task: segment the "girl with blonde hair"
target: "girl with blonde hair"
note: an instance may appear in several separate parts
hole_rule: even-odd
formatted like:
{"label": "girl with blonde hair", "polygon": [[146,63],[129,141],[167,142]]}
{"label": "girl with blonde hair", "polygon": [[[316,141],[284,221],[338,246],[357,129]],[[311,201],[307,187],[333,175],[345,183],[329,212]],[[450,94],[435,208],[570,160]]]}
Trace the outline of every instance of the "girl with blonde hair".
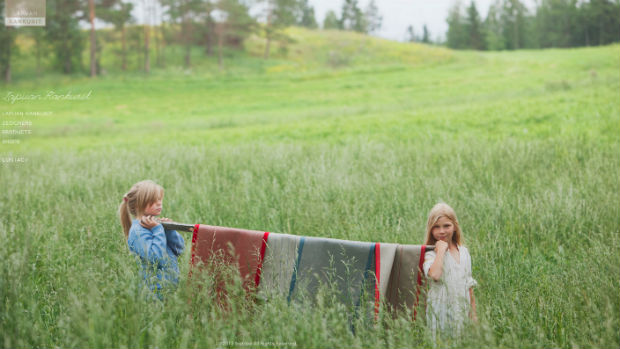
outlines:
{"label": "girl with blonde hair", "polygon": [[429,288],[427,296],[427,324],[432,332],[433,338],[436,338],[436,332],[442,332],[458,336],[468,316],[477,323],[476,307],[473,288],[478,283],[472,278],[471,257],[467,248],[462,244],[463,236],[458,220],[454,211],[450,206],[444,203],[438,203],[431,210],[428,217],[425,241],[424,245],[434,245],[436,249],[425,253],[423,266],[424,272],[429,281]]}
{"label": "girl with blonde hair", "polygon": [[[163,290],[175,288],[178,283],[179,272],[177,258],[184,251],[185,243],[183,238],[176,230],[165,230],[160,222],[172,221],[168,218],[155,218],[161,214],[164,195],[164,188],[151,180],[145,180],[137,183],[125,194],[119,208],[120,221],[130,250],[140,259],[142,275],[146,285],[159,299],[163,299]],[[135,217],[132,221],[131,216]]]}

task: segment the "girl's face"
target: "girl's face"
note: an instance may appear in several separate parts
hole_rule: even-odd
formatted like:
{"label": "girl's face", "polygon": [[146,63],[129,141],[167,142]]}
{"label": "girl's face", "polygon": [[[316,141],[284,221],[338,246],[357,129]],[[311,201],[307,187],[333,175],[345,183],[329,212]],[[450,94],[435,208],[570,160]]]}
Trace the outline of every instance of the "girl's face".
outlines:
{"label": "girl's face", "polygon": [[446,242],[450,244],[452,242],[452,238],[455,230],[454,225],[451,220],[446,217],[441,217],[433,226],[431,232],[432,236],[437,240],[441,240]]}
{"label": "girl's face", "polygon": [[147,206],[144,212],[144,215],[154,216],[158,216],[161,212],[162,209],[163,197],[160,199]]}

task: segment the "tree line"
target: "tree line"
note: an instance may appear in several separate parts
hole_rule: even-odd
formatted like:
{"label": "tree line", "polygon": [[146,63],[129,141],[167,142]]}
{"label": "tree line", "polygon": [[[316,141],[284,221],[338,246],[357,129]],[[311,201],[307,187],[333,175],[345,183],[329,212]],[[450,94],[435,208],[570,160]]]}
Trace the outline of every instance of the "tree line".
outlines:
{"label": "tree line", "polygon": [[[53,69],[66,74],[85,71],[82,52],[89,50],[89,74],[94,77],[102,72],[101,57],[102,47],[114,41],[121,44],[114,50],[123,71],[128,69],[129,53],[140,61],[136,65],[148,73],[153,65],[166,67],[166,51],[171,47],[182,47],[183,66],[192,67],[192,48],[203,47],[205,55],[217,57],[218,64],[222,66],[224,48],[239,49],[251,34],[258,34],[265,39],[264,59],[269,59],[273,42],[286,43],[288,39],[283,29],[292,25],[318,29],[314,9],[307,0],[89,0],[85,1],[63,0],[47,0],[46,27],[5,27],[3,17],[5,0],[0,0],[0,73],[5,81],[11,81],[11,58],[20,51],[15,40],[18,34],[30,37],[34,43],[28,54],[34,54],[37,72],[42,72],[43,58],[51,56]],[[486,18],[482,19],[473,1],[466,7],[459,0],[450,8],[447,19],[448,26],[445,45],[457,49],[496,50],[530,48],[567,47],[609,44],[620,40],[620,0],[540,0],[533,11],[528,10],[520,0],[495,0],[490,6]],[[374,0],[370,0],[364,9],[360,8],[358,0],[342,0],[340,15],[328,10],[322,24],[323,29],[349,30],[364,33],[374,33],[382,27],[382,17]],[[425,24],[421,36],[414,34],[412,25],[407,29],[408,41],[433,42]],[[107,24],[112,29],[111,33],[95,29],[95,22]],[[141,24],[137,24],[134,15],[137,9],[141,9]],[[86,24],[91,30],[84,30]]]}
{"label": "tree line", "polygon": [[[47,0],[46,27],[6,27],[2,16],[5,0],[0,0],[0,71],[5,81],[11,81],[11,58],[18,50],[15,39],[18,34],[30,37],[34,43],[33,48],[38,73],[42,71],[42,58],[51,56],[54,70],[67,74],[85,71],[82,55],[85,49],[89,49],[90,75],[95,76],[102,72],[101,59],[102,46],[110,42],[103,39],[113,36],[121,45],[115,52],[120,59],[120,68],[127,71],[129,53],[138,54],[141,68],[148,73],[153,65],[163,67],[167,64],[165,51],[172,46],[182,46],[184,67],[192,67],[192,47],[203,46],[205,55],[216,56],[221,67],[225,48],[241,48],[244,40],[254,33],[265,39],[264,59],[269,59],[272,42],[284,42],[288,40],[283,29],[293,25],[311,28],[318,28],[313,6],[306,0],[89,0],[85,1],[63,0]],[[323,27],[327,29],[353,30],[368,33],[378,30],[381,25],[381,18],[374,0],[372,0],[365,11],[360,10],[357,0],[343,0],[342,14],[339,18],[333,11],[326,16]],[[104,23],[114,31],[107,34],[103,31],[95,29],[95,23]],[[138,25],[134,13],[139,10],[142,24]]]}
{"label": "tree line", "polygon": [[486,18],[482,19],[474,1],[467,6],[458,1],[450,8],[447,18],[448,28],[446,36],[446,45],[451,48],[458,49],[491,50],[511,50],[529,48],[573,47],[603,45],[620,41],[620,0],[538,0],[536,8],[530,11],[520,0],[495,0],[489,7]]}

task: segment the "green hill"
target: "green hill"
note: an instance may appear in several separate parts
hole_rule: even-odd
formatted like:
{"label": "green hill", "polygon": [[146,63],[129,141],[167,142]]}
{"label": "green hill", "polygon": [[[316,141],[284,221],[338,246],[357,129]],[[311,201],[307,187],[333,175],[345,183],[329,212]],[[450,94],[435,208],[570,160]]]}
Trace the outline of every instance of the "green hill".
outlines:
{"label": "green hill", "polygon": [[[269,60],[263,60],[265,39],[254,35],[247,39],[241,51],[224,47],[224,73],[229,74],[247,74],[285,72],[303,72],[321,69],[336,69],[357,68],[368,66],[418,65],[443,63],[453,59],[453,52],[447,49],[414,43],[405,44],[364,35],[355,32],[312,30],[292,26],[283,32],[285,39],[274,41]],[[151,40],[151,64],[154,75],[168,73],[174,75],[178,73],[207,74],[215,77],[222,73],[219,66],[215,50],[212,56],[205,55],[205,47],[193,46],[191,52],[192,69],[187,70],[184,66],[185,47],[177,44],[160,45],[160,57],[158,62],[157,41],[161,41],[161,32],[155,31]],[[121,34],[111,29],[97,30],[98,42],[101,47],[101,66],[106,74],[121,74]],[[17,37],[17,51],[12,62],[16,81],[36,78],[36,51],[35,44],[31,37],[23,34]],[[130,26],[127,30],[128,64],[128,71],[140,73],[143,67],[144,54],[141,48],[142,42],[135,41],[143,28]],[[41,65],[43,72],[53,72],[53,54],[45,51],[41,58]],[[84,42],[85,49],[82,56],[83,69],[88,70],[89,60],[89,41]],[[84,32],[85,41],[88,39],[88,33]]]}
{"label": "green hill", "polygon": [[[283,33],[292,41],[281,46],[276,43],[271,51],[270,57],[284,61],[281,65],[271,66],[267,71],[281,71],[302,72],[322,67],[339,68],[370,66],[384,66],[397,65],[416,66],[430,64],[444,63],[454,58],[453,52],[448,49],[415,43],[405,44],[393,41],[377,38],[354,32],[331,30],[310,30],[294,27],[290,27]],[[246,43],[246,50],[253,56],[262,57],[264,53],[265,39],[253,36]]]}

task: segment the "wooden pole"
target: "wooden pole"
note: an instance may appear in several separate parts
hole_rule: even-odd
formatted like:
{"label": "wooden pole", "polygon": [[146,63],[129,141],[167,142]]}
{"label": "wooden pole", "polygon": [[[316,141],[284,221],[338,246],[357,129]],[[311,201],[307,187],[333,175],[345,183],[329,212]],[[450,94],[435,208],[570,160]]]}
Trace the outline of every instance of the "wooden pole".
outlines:
{"label": "wooden pole", "polygon": [[[177,230],[184,231],[193,232],[195,225],[191,224],[186,224],[175,222],[161,222],[162,226],[167,230]],[[427,251],[431,251],[435,249],[435,245],[427,245],[426,248]]]}

